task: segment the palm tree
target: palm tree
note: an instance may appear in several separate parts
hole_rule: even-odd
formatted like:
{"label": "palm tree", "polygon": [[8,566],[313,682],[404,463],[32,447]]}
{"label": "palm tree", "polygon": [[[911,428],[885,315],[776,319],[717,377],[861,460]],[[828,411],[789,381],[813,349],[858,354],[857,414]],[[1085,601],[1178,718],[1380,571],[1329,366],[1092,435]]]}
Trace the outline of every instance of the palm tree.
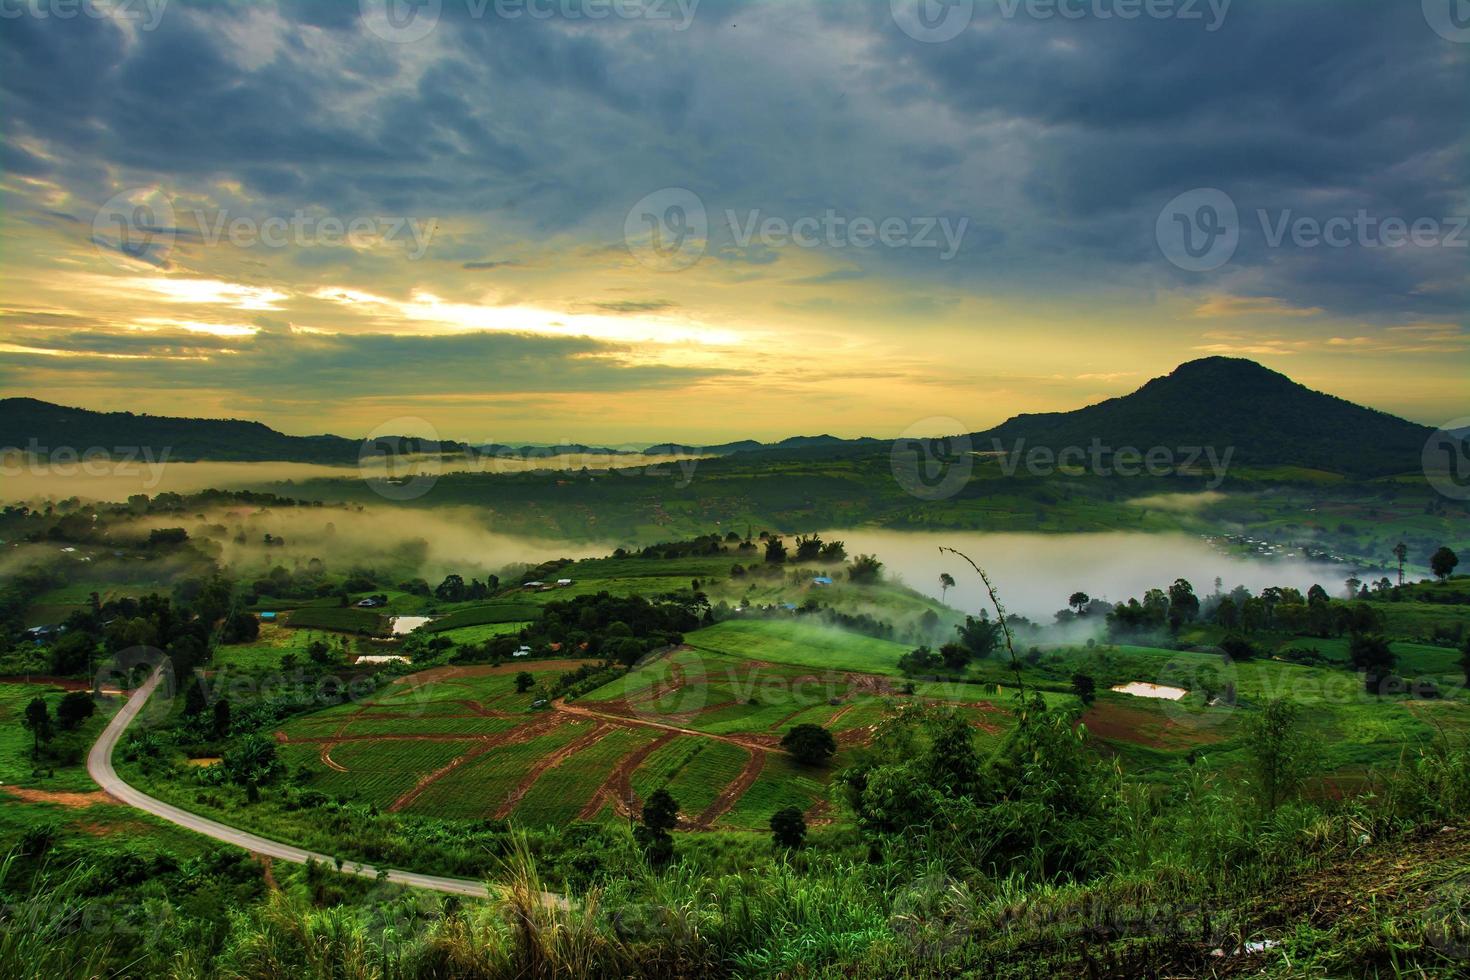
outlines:
{"label": "palm tree", "polygon": [[943,602],[949,588],[955,585],[955,580],[952,575],[946,572],[942,572],[939,577],[941,588],[941,601]]}

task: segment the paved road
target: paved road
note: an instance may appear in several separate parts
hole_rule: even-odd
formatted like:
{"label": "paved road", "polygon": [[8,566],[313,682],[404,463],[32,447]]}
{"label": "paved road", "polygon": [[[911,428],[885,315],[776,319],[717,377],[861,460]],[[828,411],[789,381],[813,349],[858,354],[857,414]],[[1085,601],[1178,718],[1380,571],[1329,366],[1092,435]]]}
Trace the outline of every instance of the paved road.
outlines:
{"label": "paved road", "polygon": [[[116,714],[90,751],[88,758],[88,772],[103,790],[116,799],[179,826],[272,858],[298,863],[314,860],[330,866],[335,864],[335,857],[301,849],[249,833],[186,811],[144,794],[123,781],[112,766],[112,755],[116,744],[160,682],[162,674],[156,671],[145,684],[137,690]],[[386,878],[395,883],[460,895],[486,897],[488,892],[486,882],[428,875],[389,869]],[[372,878],[378,875],[378,868],[344,861],[342,871]]]}

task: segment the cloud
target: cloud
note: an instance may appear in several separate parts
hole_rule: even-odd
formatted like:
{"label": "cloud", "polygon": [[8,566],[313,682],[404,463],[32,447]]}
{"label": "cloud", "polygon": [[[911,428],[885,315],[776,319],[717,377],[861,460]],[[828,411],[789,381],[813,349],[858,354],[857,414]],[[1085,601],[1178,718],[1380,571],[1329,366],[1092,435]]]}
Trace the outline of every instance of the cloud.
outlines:
{"label": "cloud", "polygon": [[1200,318],[1213,318],[1259,316],[1267,316],[1293,318],[1321,316],[1325,311],[1319,307],[1296,307],[1272,297],[1246,297],[1221,295],[1209,297],[1194,310],[1192,316]]}

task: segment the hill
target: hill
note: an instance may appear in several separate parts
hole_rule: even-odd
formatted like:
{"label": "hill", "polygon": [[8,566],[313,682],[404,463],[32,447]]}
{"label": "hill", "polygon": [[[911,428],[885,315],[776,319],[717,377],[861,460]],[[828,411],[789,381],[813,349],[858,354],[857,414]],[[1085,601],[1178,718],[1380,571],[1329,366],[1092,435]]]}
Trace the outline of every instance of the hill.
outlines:
{"label": "hill", "polygon": [[[30,398],[0,399],[0,450],[33,448],[42,456],[65,447],[80,453],[95,449],[112,453],[120,450],[148,448],[158,459],[166,448],[168,461],[274,461],[348,464],[358,462],[362,442],[331,435],[289,436],[256,421],[169,417],[123,412],[99,412],[62,406]],[[378,440],[381,454],[455,451],[459,444],[440,444],[421,439],[391,437]]]}
{"label": "hill", "polygon": [[1233,463],[1290,464],[1359,476],[1372,476],[1419,470],[1422,449],[1433,429],[1311,389],[1248,359],[1212,357],[1184,363],[1167,376],[1153,379],[1132,393],[1069,412],[1018,415],[991,430],[972,435],[978,449],[988,449],[997,441],[1008,452],[1024,440],[1024,447],[1041,446],[1057,450],[1069,446],[1090,447],[1096,439],[1105,449],[1212,446],[1221,454],[1233,447]]}

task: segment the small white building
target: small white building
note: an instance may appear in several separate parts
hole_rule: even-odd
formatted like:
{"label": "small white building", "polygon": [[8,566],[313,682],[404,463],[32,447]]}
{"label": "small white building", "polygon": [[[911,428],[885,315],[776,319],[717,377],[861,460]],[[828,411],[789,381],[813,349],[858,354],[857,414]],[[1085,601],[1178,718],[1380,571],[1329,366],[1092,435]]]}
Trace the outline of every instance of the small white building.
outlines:
{"label": "small white building", "polygon": [[557,580],[556,585],[559,587],[567,587],[573,585],[573,580],[569,578],[562,578]]}
{"label": "small white building", "polygon": [[517,658],[530,656],[532,652],[531,647],[523,645],[513,653],[513,657],[517,657]]}

